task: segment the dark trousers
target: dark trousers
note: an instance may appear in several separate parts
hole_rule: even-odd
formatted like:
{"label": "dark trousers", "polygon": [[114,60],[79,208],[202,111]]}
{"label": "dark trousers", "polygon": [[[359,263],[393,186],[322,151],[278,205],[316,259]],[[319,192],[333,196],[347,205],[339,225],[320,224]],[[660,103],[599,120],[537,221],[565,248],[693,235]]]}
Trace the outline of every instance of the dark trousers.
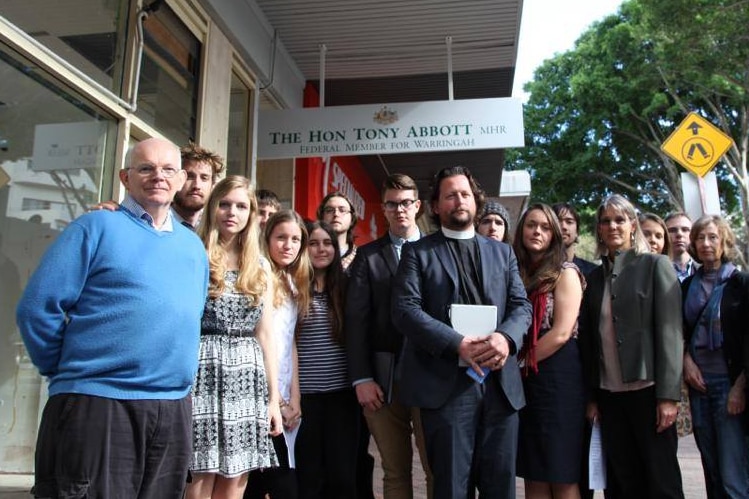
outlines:
{"label": "dark trousers", "polygon": [[368,449],[371,435],[367,425],[366,420],[360,409],[359,436],[359,440],[357,460],[356,480],[357,486],[357,499],[374,499],[373,486],[373,476],[375,461],[373,456],[369,453]]}
{"label": "dark trousers", "polygon": [[519,422],[518,413],[510,406],[495,377],[490,375],[483,384],[478,384],[466,375],[464,379],[459,379],[448,401],[438,409],[421,409],[421,416],[428,459],[434,482],[434,499],[463,499],[473,496],[473,488],[477,486],[481,499],[515,499],[516,456]]}
{"label": "dark trousers", "polygon": [[52,498],[65,497],[149,499],[181,498],[185,487],[192,448],[191,403],[189,397],[178,400],[118,400],[78,394],[61,394],[52,396],[45,405],[39,431],[36,451],[34,496],[38,498]]}
{"label": "dark trousers", "polygon": [[607,461],[607,488],[606,497],[610,499],[683,499],[681,475],[677,455],[677,437],[675,425],[660,433],[656,432],[656,408],[655,387],[649,388],[628,392],[611,392],[600,389],[598,403],[601,420],[601,434]]}
{"label": "dark trousers", "polygon": [[272,440],[279,463],[279,467],[264,469],[257,469],[250,472],[247,486],[244,493],[243,499],[265,499],[267,493],[270,499],[297,499],[298,495],[297,484],[296,470],[289,467],[289,454],[284,435],[274,436]]}
{"label": "dark trousers", "polygon": [[359,447],[359,426],[361,418],[361,412],[352,388],[339,391],[301,395],[302,420],[295,448],[299,494],[299,499],[352,499],[357,497],[356,483],[357,455]]}

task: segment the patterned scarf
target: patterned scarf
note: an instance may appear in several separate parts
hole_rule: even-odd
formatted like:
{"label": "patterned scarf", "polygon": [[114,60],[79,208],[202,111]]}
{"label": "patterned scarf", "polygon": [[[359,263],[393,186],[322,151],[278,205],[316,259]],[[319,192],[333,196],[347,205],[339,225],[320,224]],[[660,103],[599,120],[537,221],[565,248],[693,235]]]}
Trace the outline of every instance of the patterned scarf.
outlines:
{"label": "patterned scarf", "polygon": [[723,342],[723,334],[720,319],[720,303],[722,299],[722,295],[728,280],[737,269],[732,263],[723,263],[718,270],[715,284],[706,303],[702,306],[702,292],[701,283],[704,276],[704,267],[699,268],[695,273],[689,285],[685,306],[685,318],[688,326],[694,330],[692,338],[696,337],[698,330],[703,328],[707,330],[708,346],[709,350],[716,350],[722,348]]}
{"label": "patterned scarf", "polygon": [[538,287],[531,292],[529,296],[532,306],[532,321],[527,335],[520,353],[520,358],[524,360],[523,374],[527,377],[530,373],[532,369],[535,375],[538,373],[538,367],[536,359],[536,349],[539,335],[546,312],[548,291],[541,291]]}

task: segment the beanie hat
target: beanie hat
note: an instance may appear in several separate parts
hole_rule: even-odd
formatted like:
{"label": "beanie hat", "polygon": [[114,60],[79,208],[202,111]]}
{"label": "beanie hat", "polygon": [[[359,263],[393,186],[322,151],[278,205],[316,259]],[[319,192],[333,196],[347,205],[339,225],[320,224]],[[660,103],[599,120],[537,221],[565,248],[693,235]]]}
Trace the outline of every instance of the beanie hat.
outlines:
{"label": "beanie hat", "polygon": [[507,232],[511,232],[511,226],[509,213],[507,209],[501,204],[495,200],[487,200],[484,205],[477,220],[481,221],[486,216],[491,214],[495,214],[501,217],[505,224],[505,229]]}

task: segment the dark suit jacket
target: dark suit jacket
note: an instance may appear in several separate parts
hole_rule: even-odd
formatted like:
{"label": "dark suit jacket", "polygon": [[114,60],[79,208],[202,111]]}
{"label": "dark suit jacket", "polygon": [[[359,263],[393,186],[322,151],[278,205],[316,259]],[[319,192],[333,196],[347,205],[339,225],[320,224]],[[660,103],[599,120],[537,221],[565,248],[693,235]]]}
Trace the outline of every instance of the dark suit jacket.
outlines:
{"label": "dark suit jacket", "polygon": [[[458,350],[462,336],[451,327],[448,313],[450,305],[459,301],[457,269],[443,233],[439,231],[414,243],[405,245],[402,251],[400,264],[393,288],[392,303],[393,321],[406,338],[401,360],[399,384],[401,398],[406,405],[428,408],[438,408],[447,401],[457,380],[466,376],[466,368],[458,365]],[[477,235],[481,264],[484,304],[498,306],[496,330],[504,334],[510,343],[511,353],[503,369],[489,374],[496,377],[510,405],[517,410],[525,404],[525,400],[516,355],[530,324],[531,310],[518,270],[516,257],[508,245]]]}
{"label": "dark suit jacket", "polygon": [[575,256],[572,263],[576,265],[584,276],[586,276],[592,272],[598,265],[594,263]]}
{"label": "dark suit jacket", "polygon": [[[654,381],[657,399],[679,400],[683,358],[681,299],[680,285],[668,258],[664,255],[646,254],[636,254],[632,249],[616,257],[613,264],[611,288],[611,310],[617,341],[617,347],[623,381],[630,382],[639,380]],[[607,261],[587,275],[587,287],[584,294],[580,312],[578,341],[590,397],[594,398],[600,383],[601,334],[600,325],[606,270],[611,264]]]}
{"label": "dark suit jacket", "polygon": [[398,355],[404,339],[391,322],[391,285],[399,264],[396,252],[388,233],[386,235],[358,249],[357,255],[351,266],[346,303],[345,327],[346,343],[350,380],[355,381],[374,377],[372,358],[373,352],[388,352]]}

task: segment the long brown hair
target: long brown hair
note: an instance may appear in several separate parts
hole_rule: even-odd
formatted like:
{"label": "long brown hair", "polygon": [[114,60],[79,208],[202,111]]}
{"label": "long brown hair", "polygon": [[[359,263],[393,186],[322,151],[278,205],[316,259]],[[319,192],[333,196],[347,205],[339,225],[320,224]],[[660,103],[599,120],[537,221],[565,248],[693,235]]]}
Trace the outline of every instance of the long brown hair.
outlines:
{"label": "long brown hair", "polygon": [[[287,297],[292,296],[296,303],[300,317],[305,315],[309,307],[310,296],[311,266],[307,249],[309,236],[303,220],[294,210],[283,210],[273,214],[267,222],[264,233],[265,247],[274,277],[274,306],[278,307]],[[286,222],[295,224],[299,227],[301,234],[301,242],[299,252],[294,260],[284,268],[279,267],[270,254],[271,237],[275,228],[279,225]]]}
{"label": "long brown hair", "polygon": [[216,184],[209,198],[200,224],[197,231],[207,250],[210,270],[209,291],[209,297],[215,298],[221,295],[225,289],[226,257],[226,252],[220,240],[217,216],[219,202],[232,191],[236,189],[242,189],[247,193],[250,204],[250,211],[247,224],[237,235],[237,239],[240,251],[239,260],[239,270],[235,289],[248,297],[253,304],[259,303],[268,285],[266,270],[261,266],[261,257],[257,217],[258,207],[253,188],[247,178],[239,176],[229,176]]}
{"label": "long brown hair", "polygon": [[[324,287],[324,292],[328,297],[330,305],[329,315],[331,322],[331,327],[333,339],[340,344],[344,344],[344,337],[343,322],[346,278],[342,267],[340,249],[336,235],[334,231],[330,225],[321,221],[307,222],[307,231],[311,239],[313,232],[318,229],[322,230],[327,233],[331,240],[334,248],[334,257],[331,263],[325,271]],[[310,286],[314,286],[314,282]]]}
{"label": "long brown hair", "polygon": [[[540,203],[532,205],[524,212],[519,221],[514,240],[513,247],[516,254],[520,274],[527,291],[538,289],[543,292],[550,291],[554,288],[562,270],[562,265],[566,258],[560,223],[556,215],[550,206]],[[541,211],[545,216],[552,230],[551,239],[548,247],[537,264],[532,261],[531,254],[524,245],[523,234],[524,225],[528,214],[535,210]]]}
{"label": "long brown hair", "polygon": [[324,211],[329,200],[336,197],[339,197],[345,201],[349,205],[351,219],[351,223],[346,235],[346,241],[349,246],[354,245],[354,232],[356,225],[359,220],[359,217],[352,202],[343,192],[337,191],[328,194],[324,197],[317,209],[316,214],[318,221],[324,221]]}

